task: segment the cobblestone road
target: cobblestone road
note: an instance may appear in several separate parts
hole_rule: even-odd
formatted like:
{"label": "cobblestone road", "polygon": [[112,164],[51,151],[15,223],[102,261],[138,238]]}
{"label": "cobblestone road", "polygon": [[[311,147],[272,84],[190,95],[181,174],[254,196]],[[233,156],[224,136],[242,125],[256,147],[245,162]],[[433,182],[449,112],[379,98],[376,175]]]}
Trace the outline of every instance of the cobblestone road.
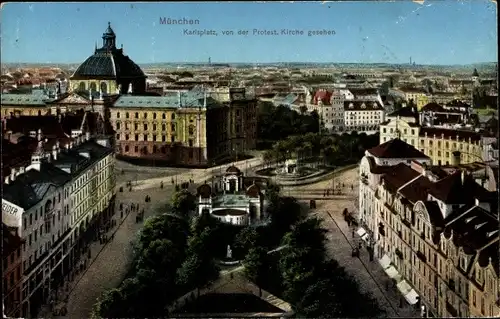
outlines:
{"label": "cobblestone road", "polygon": [[310,213],[322,218],[324,227],[329,230],[327,246],[327,251],[331,257],[338,261],[341,266],[356,279],[363,291],[368,293],[378,300],[380,306],[386,313],[387,317],[419,317],[419,312],[405,302],[401,305],[401,296],[397,288],[392,287],[392,283],[376,259],[369,261],[369,256],[366,249],[361,250],[359,258],[352,257],[352,248],[357,246],[361,241],[358,235],[354,234],[343,218],[342,211],[346,208],[350,211],[357,209],[358,185],[359,178],[358,169],[353,169],[337,175],[333,180],[302,186],[285,188],[285,192],[289,190],[300,200],[300,196],[295,195],[302,190],[306,197],[307,192],[314,189],[332,189],[332,182],[338,190],[344,184],[342,191],[343,198],[339,197],[333,200],[316,200],[316,209]]}

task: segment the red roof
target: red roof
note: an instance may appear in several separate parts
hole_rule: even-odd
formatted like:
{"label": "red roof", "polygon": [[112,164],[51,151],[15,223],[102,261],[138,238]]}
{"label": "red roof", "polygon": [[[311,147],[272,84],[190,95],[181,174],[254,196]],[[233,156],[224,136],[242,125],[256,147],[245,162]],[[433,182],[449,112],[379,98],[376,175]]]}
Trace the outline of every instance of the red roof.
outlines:
{"label": "red roof", "polygon": [[378,158],[429,158],[425,154],[419,151],[412,146],[399,139],[395,138],[368,150],[369,153]]}
{"label": "red roof", "polygon": [[333,93],[331,91],[323,90],[318,90],[315,94],[313,98],[313,104],[318,105],[320,100],[324,105],[330,105],[330,100]]}

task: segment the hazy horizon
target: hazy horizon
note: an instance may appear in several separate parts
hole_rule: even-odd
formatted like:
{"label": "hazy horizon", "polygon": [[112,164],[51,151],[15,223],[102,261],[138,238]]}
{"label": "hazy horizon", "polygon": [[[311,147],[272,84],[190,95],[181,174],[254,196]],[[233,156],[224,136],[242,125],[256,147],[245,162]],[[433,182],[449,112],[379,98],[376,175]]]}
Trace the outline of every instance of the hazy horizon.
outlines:
{"label": "hazy horizon", "polygon": [[81,63],[94,53],[94,48],[102,45],[102,35],[110,22],[115,33],[117,47],[123,44],[125,54],[138,64],[165,63],[206,63],[210,59],[215,63],[295,63],[361,63],[366,64],[383,63],[397,65],[408,64],[410,60],[419,65],[467,65],[498,60],[496,6],[488,0],[465,1],[443,0],[419,4],[409,1],[382,2],[378,1],[269,3],[247,2],[222,3],[218,2],[109,3],[103,2],[73,3],[7,3],[2,6],[1,53],[3,62],[30,61],[21,63]]}

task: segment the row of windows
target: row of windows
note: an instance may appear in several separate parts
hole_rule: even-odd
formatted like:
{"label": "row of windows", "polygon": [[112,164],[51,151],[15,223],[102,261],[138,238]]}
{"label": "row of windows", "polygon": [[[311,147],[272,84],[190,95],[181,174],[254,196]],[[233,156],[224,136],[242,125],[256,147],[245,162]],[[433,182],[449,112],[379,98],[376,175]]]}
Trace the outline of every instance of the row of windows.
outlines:
{"label": "row of windows", "polygon": [[[148,135],[149,134],[143,134],[142,136],[142,140],[140,140],[140,136],[139,134],[135,134],[134,139],[136,141],[150,141],[157,142],[161,141],[162,142],[166,142],[167,140],[167,136],[165,135],[152,135],[152,136],[151,140]],[[131,140],[130,136],[129,134],[125,134],[123,140],[127,141]],[[170,137],[170,142],[175,144],[176,140],[176,139],[174,135],[173,135],[171,136]],[[122,140],[120,134],[117,134],[116,137],[117,140]]]}
{"label": "row of windows", "polygon": [[[171,124],[170,127],[171,132],[175,132],[176,128],[175,124]],[[121,129],[121,124],[120,122],[116,122],[116,129],[119,130]],[[166,131],[166,124],[162,124],[161,126],[161,130],[164,131]],[[189,126],[189,132],[194,132],[194,126],[193,125]],[[155,124],[152,125],[152,130],[155,131],[157,130],[158,126]],[[134,130],[139,130],[139,124],[135,123],[134,126]],[[148,124],[143,124],[143,130],[148,130]],[[125,130],[129,130],[129,123],[125,123],[125,127],[124,125]]]}
{"label": "row of windows", "polygon": [[[158,147],[155,145],[153,145],[151,154],[156,154],[160,153],[162,154],[166,154],[169,149],[167,146],[164,146]],[[138,145],[134,146],[134,152],[137,153],[141,152],[143,154],[148,154],[148,148],[146,147],[141,148],[140,149]],[[188,156],[191,160],[194,156],[194,152],[192,149],[188,150]],[[130,152],[130,147],[129,145],[125,145],[124,150],[125,154]],[[192,143],[190,143],[191,148],[192,147]]]}
{"label": "row of windows", "polygon": [[[134,118],[138,119],[140,117],[139,112],[135,112],[134,114]],[[143,112],[143,118],[146,119],[148,118],[148,114],[151,114],[147,112]],[[162,113],[161,115],[162,119],[166,119],[167,118],[167,114],[166,113]],[[175,117],[175,113],[172,113],[170,117],[171,120],[175,120],[176,116]],[[125,112],[125,118],[130,118],[130,114],[129,112]],[[116,116],[117,118],[121,118],[121,113],[117,111]],[[152,113],[153,119],[157,119],[157,113]]]}
{"label": "row of windows", "polygon": [[[389,130],[390,133],[395,133],[397,129],[391,128]],[[403,130],[403,134],[406,135],[408,134],[408,129],[404,128]],[[382,133],[387,133],[387,128],[385,127],[383,127],[382,131],[384,132]],[[411,135],[415,135],[415,129],[411,129]]]}

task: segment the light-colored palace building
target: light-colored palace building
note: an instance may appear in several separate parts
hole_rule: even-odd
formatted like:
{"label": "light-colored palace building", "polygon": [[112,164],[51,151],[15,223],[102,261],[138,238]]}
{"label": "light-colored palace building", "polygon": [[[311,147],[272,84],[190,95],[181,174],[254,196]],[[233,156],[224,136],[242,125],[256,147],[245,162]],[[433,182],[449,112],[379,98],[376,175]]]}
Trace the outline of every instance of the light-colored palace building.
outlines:
{"label": "light-colored palace building", "polygon": [[203,166],[212,164],[219,159],[229,156],[235,158],[254,148],[256,143],[256,100],[246,98],[245,89],[228,88],[211,91],[196,88],[190,91],[168,96],[144,96],[122,95],[113,105],[110,109],[110,122],[116,134],[116,154],[130,158],[167,161],[173,165]]}
{"label": "light-colored palace building", "polygon": [[402,295],[410,304],[421,308],[423,314],[438,317],[497,317],[500,312],[499,252],[499,238],[497,192],[491,192],[481,186],[482,181],[468,172],[464,166],[431,166],[429,157],[396,138],[367,151],[360,164],[359,217],[368,241],[374,249],[375,255],[386,272],[395,282]]}

